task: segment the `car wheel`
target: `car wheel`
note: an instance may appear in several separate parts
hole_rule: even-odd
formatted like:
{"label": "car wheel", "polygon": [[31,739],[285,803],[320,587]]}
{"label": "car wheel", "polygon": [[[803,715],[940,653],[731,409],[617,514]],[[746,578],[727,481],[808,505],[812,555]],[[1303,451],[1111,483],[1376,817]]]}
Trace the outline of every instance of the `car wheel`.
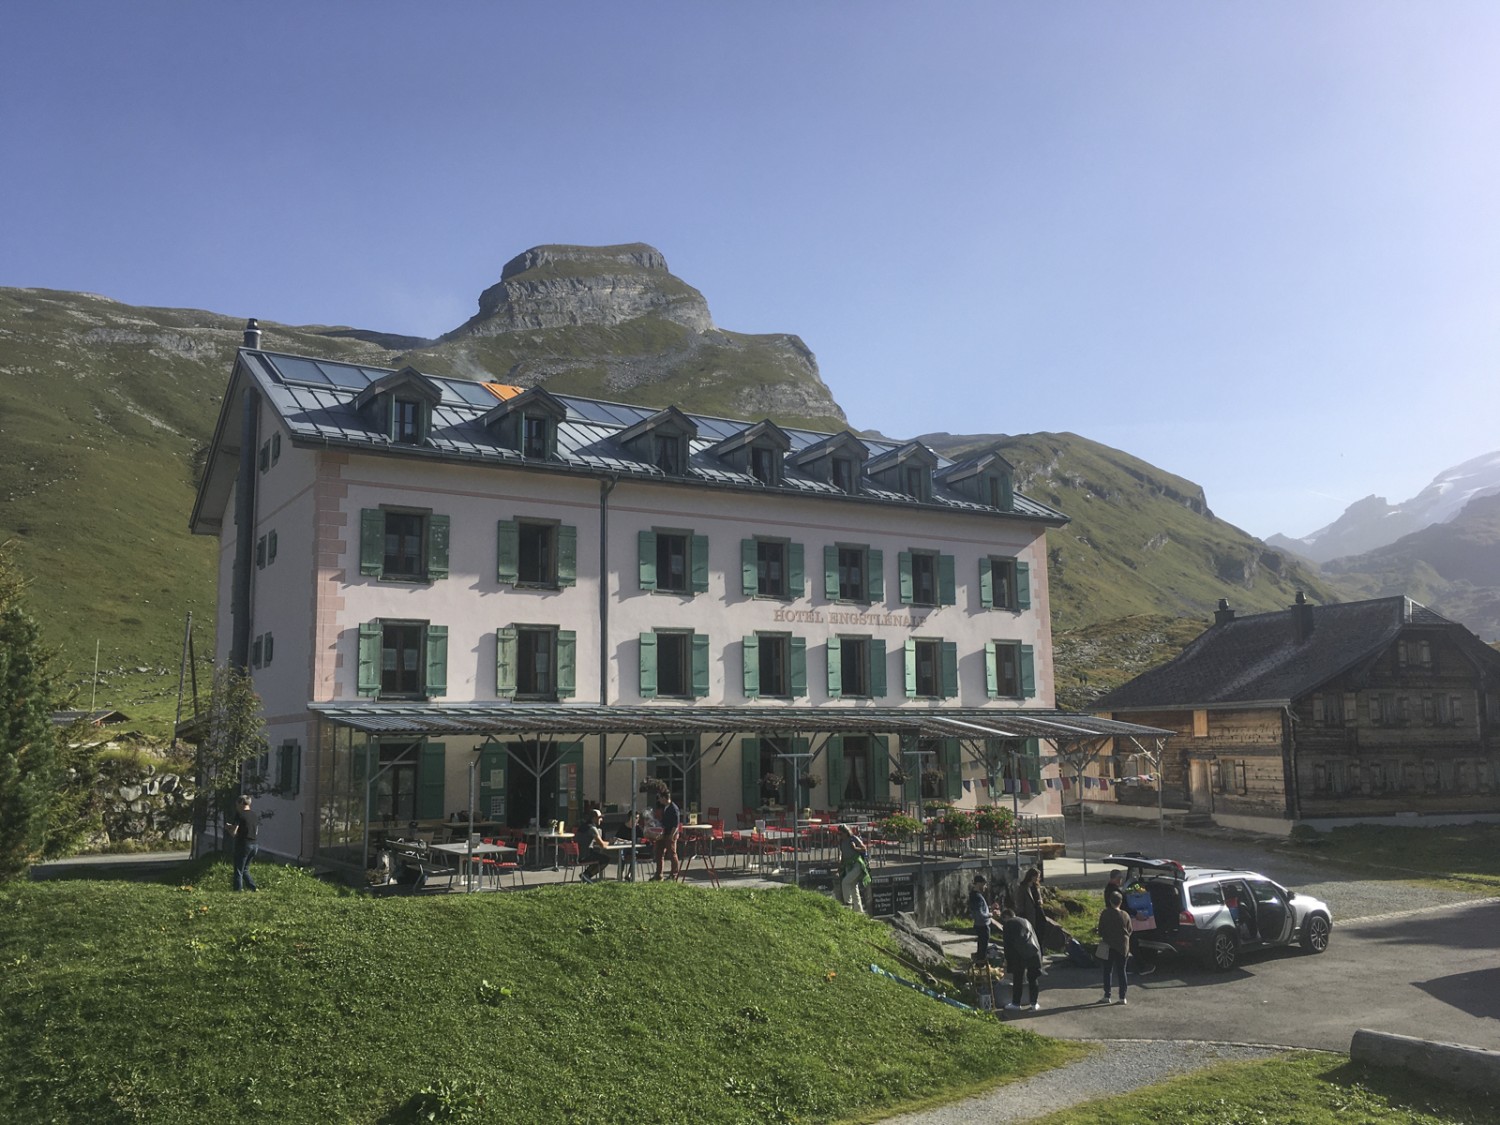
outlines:
{"label": "car wheel", "polygon": [[1239,938],[1232,929],[1225,928],[1216,932],[1209,953],[1209,962],[1211,967],[1222,972],[1227,972],[1233,969],[1237,961],[1239,948]]}
{"label": "car wheel", "polygon": [[1331,927],[1329,919],[1321,914],[1312,914],[1305,922],[1300,935],[1300,944],[1305,951],[1316,954],[1322,953],[1327,949],[1330,939]]}

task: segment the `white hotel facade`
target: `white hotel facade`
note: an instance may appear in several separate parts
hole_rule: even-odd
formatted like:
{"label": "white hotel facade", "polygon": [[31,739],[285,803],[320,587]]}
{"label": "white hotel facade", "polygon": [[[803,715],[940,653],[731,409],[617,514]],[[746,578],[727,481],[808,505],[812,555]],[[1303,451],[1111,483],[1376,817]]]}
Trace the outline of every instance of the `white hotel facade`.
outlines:
{"label": "white hotel facade", "polygon": [[262,763],[263,848],[282,856],[361,868],[371,832],[475,809],[482,821],[577,820],[584,799],[629,807],[633,778],[662,777],[684,805],[728,819],[773,799],[831,811],[904,804],[919,792],[968,806],[999,797],[1009,776],[1024,812],[1055,813],[1058,794],[1037,784],[1042,743],[1126,726],[1054,712],[1045,533],[1066,517],[1013,491],[1010,466],[995,452],[954,464],[921,446],[716,418],[262,351],[252,321],[231,375],[190,526],[220,540],[217,659],[249,668],[263,702],[272,753]]}

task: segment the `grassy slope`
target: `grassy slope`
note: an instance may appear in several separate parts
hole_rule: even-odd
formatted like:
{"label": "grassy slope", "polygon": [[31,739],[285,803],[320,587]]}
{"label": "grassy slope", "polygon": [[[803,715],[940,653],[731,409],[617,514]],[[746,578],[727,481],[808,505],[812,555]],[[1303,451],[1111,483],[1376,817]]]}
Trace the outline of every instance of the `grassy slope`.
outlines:
{"label": "grassy slope", "polygon": [[900,1105],[951,1089],[1023,1076],[1073,1057],[1079,1050],[943,1005],[868,972],[871,959],[903,972],[887,948],[884,929],[823,897],[794,891],[709,893],[674,885],[551,888],[521,894],[372,899],[334,892],[295,870],[265,868],[259,895],[229,895],[227,868],[203,868],[200,885],[180,887],[85,881],[20,885],[0,891],[0,1056],[0,1119],[111,1122],[296,1121],[406,1121],[426,1088],[442,1090],[447,1107],[483,1100],[479,1121],[819,1121]]}

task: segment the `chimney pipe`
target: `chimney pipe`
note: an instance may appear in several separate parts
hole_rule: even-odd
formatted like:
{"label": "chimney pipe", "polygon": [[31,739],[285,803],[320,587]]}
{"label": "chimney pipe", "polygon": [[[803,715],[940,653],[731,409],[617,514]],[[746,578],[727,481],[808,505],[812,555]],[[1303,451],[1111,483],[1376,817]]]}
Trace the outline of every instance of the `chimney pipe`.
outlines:
{"label": "chimney pipe", "polygon": [[1291,608],[1293,620],[1295,638],[1298,643],[1305,642],[1314,630],[1314,606],[1308,603],[1304,592],[1300,590],[1296,594],[1295,603]]}
{"label": "chimney pipe", "polygon": [[244,331],[243,346],[250,349],[260,349],[261,333],[257,318],[249,318],[246,323]]}
{"label": "chimney pipe", "polygon": [[1236,611],[1232,609],[1226,599],[1220,598],[1216,609],[1214,622],[1216,626],[1225,624],[1235,619]]}

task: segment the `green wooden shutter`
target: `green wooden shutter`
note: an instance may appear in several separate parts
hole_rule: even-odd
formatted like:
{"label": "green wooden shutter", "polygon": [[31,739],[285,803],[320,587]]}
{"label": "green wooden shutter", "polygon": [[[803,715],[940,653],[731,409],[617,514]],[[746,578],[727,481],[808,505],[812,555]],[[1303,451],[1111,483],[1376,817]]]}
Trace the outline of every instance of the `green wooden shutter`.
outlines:
{"label": "green wooden shutter", "polygon": [[498,698],[514,698],[517,686],[518,650],[518,633],[514,626],[507,626],[496,631],[497,650],[496,657],[496,690]]}
{"label": "green wooden shutter", "polygon": [[368,576],[381,576],[383,571],[384,553],[385,518],[383,510],[378,509],[363,509],[361,513],[361,531],[360,574]]}
{"label": "green wooden shutter", "polygon": [[962,795],[962,764],[961,753],[957,738],[943,738],[941,742],[941,763],[944,771],[947,796],[950,801],[958,801]]}
{"label": "green wooden shutter", "polygon": [[994,609],[993,562],[987,557],[979,560],[979,583],[981,606],[985,609]]}
{"label": "green wooden shutter", "polygon": [[905,642],[904,648],[905,664],[905,694],[907,698],[916,698],[916,641],[909,637]]}
{"label": "green wooden shutter", "polygon": [[290,760],[290,790],[293,797],[300,795],[301,768],[302,748],[300,742],[294,742],[290,744],[291,749]]}
{"label": "green wooden shutter", "polygon": [[958,694],[957,646],[955,642],[945,642],[940,643],[941,671],[941,693],[944,698],[955,698]]}
{"label": "green wooden shutter", "polygon": [[829,698],[836,699],[841,698],[841,662],[842,652],[840,639],[836,636],[829,638],[825,646],[827,663],[827,693]]}
{"label": "green wooden shutter", "polygon": [[755,538],[741,540],[742,586],[742,592],[746,597],[758,594],[758,546]]}
{"label": "green wooden shutter", "polygon": [[744,737],[741,742],[742,788],[742,808],[755,810],[760,804],[760,790],[761,760],[759,739]]}
{"label": "green wooden shutter", "polygon": [[425,631],[426,657],[426,673],[423,693],[429,698],[446,694],[447,690],[447,650],[448,630],[446,626],[429,624]]}
{"label": "green wooden shutter", "polygon": [[268,666],[272,663],[274,652],[274,637],[272,633],[268,631],[265,635],[264,654],[264,664]]}
{"label": "green wooden shutter", "polygon": [[427,577],[432,580],[447,579],[449,573],[450,516],[434,514],[428,517],[428,535],[426,569]]}
{"label": "green wooden shutter", "polygon": [[843,735],[834,735],[827,739],[825,746],[825,752],[828,762],[828,790],[825,807],[836,810],[841,804],[846,783],[846,765],[844,757]]}
{"label": "green wooden shutter", "polygon": [[789,543],[788,548],[788,594],[792,597],[799,598],[804,596],[805,590],[804,563],[804,554],[803,545],[799,543]]}
{"label": "green wooden shutter", "polygon": [[792,697],[802,697],[807,695],[807,677],[806,638],[798,636],[792,636],[789,643],[790,657],[790,693]]}
{"label": "green wooden shutter", "polygon": [[873,638],[868,642],[870,663],[869,672],[870,694],[877,699],[883,698],[887,691],[886,641],[882,638]]}
{"label": "green wooden shutter", "polygon": [[560,525],[556,531],[557,545],[556,583],[560,587],[571,587],[577,584],[577,528],[571,525]]}
{"label": "green wooden shutter", "polygon": [[570,698],[576,695],[576,674],[577,648],[576,631],[559,629],[557,636],[557,695],[561,698]]}
{"label": "green wooden shutter", "polygon": [[1040,749],[1040,738],[1033,737],[1025,740],[1025,753],[1026,757],[1025,766],[1027,774],[1034,788],[1040,784],[1041,776]]}
{"label": "green wooden shutter", "polygon": [[940,605],[956,605],[956,586],[955,559],[953,555],[941,554],[938,557],[939,601]]}
{"label": "green wooden shutter", "polygon": [[253,640],[252,646],[251,667],[256,668],[261,667],[263,662],[263,635],[258,635]]}
{"label": "green wooden shutter", "polygon": [[839,597],[838,548],[834,545],[826,545],[824,549],[825,577],[825,597],[831,601],[837,601]]}
{"label": "green wooden shutter", "polygon": [[276,784],[275,788],[278,793],[284,794],[288,791],[290,783],[291,753],[292,743],[284,742],[277,749],[277,765]]}
{"label": "green wooden shutter", "polygon": [[867,552],[868,590],[869,601],[876,603],[884,602],[885,596],[883,565],[883,550],[871,548]]}
{"label": "green wooden shutter", "polygon": [[705,698],[709,693],[709,638],[708,634],[694,633],[691,640],[691,684],[694,698]]}
{"label": "green wooden shutter", "polygon": [[512,520],[499,520],[497,524],[497,582],[513,584],[519,580],[519,522]]}
{"label": "green wooden shutter", "polygon": [[1019,660],[1022,695],[1026,698],[1035,697],[1036,691],[1034,665],[1033,646],[1023,645],[1020,648],[1020,656]]}
{"label": "green wooden shutter", "polygon": [[903,551],[898,554],[899,595],[901,603],[907,605],[913,604],[914,598],[912,566],[912,554],[908,551]]}
{"label": "green wooden shutter", "polygon": [[743,637],[742,648],[743,686],[745,695],[749,698],[759,698],[759,639],[755,634]]}
{"label": "green wooden shutter", "polygon": [[1029,564],[1019,561],[1015,564],[1017,593],[1017,608],[1022,610],[1031,609],[1031,602]]}
{"label": "green wooden shutter", "polygon": [[642,530],[638,532],[638,565],[639,587],[642,591],[654,591],[657,587],[656,560],[656,535],[654,531]]}
{"label": "green wooden shutter", "polygon": [[278,553],[278,534],[274,529],[268,533],[267,540],[267,565],[274,563]]}
{"label": "green wooden shutter", "polygon": [[985,644],[985,683],[987,697],[993,699],[998,697],[998,656],[996,643],[988,640]]}
{"label": "green wooden shutter", "polygon": [[378,697],[381,680],[380,664],[383,632],[381,622],[377,620],[361,623],[359,627],[357,668],[357,690],[361,696]]}
{"label": "green wooden shutter", "polygon": [[446,753],[446,745],[442,743],[425,743],[421,747],[418,768],[418,781],[416,799],[416,817],[420,819],[440,819],[444,816]]}
{"label": "green wooden shutter", "polygon": [[644,698],[653,698],[657,696],[658,669],[657,660],[657,640],[655,632],[642,632],[639,636],[639,693]]}
{"label": "green wooden shutter", "polygon": [[256,565],[257,569],[262,569],[265,567],[267,558],[267,540],[265,536],[260,536],[256,543],[255,554]]}
{"label": "green wooden shutter", "polygon": [[708,556],[708,536],[695,534],[691,537],[691,588],[694,593],[706,592],[708,588],[709,561]]}

